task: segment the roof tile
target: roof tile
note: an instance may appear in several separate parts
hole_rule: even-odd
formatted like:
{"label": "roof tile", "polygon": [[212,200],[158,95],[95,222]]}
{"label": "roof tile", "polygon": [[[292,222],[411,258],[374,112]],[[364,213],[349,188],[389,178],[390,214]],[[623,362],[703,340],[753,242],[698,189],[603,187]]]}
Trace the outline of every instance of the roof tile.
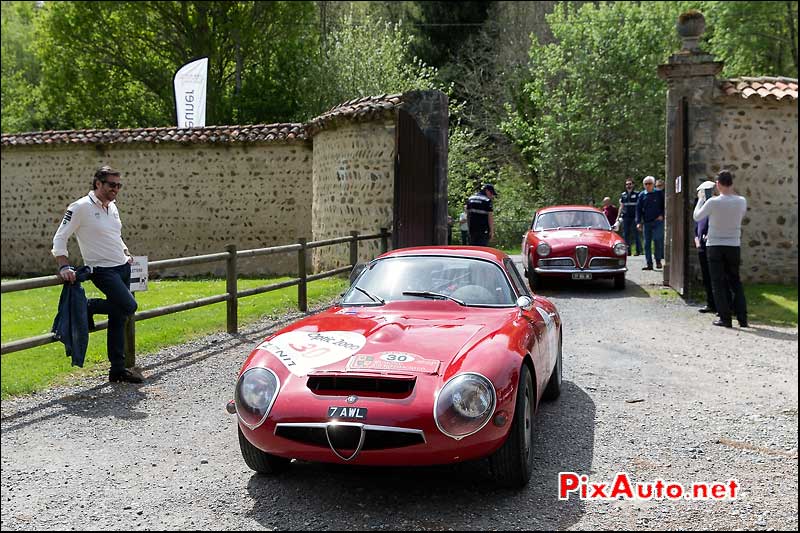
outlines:
{"label": "roof tile", "polygon": [[779,77],[742,77],[718,81],[718,86],[723,94],[729,96],[734,96],[738,95],[746,99],[754,95],[766,99],[783,100],[784,98],[792,100],[797,100],[798,92],[798,79]]}

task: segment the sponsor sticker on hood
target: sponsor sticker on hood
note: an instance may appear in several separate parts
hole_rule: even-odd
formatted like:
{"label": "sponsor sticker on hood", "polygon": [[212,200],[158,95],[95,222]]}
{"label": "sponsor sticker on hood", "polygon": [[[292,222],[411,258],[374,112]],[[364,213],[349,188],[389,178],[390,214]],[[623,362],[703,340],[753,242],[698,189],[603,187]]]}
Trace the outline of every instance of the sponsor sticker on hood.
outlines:
{"label": "sponsor sticker on hood", "polygon": [[277,336],[260,344],[257,349],[267,351],[277,358],[294,376],[302,376],[307,375],[309,371],[329,365],[343,360],[358,352],[366,343],[366,339],[362,334],[346,331],[325,331],[321,332],[303,331],[292,331]]}
{"label": "sponsor sticker on hood", "polygon": [[436,374],[440,364],[439,360],[426,359],[418,355],[404,352],[383,352],[375,354],[360,354],[353,357],[347,363],[346,370],[356,371],[359,370],[394,370],[418,373],[431,374]]}

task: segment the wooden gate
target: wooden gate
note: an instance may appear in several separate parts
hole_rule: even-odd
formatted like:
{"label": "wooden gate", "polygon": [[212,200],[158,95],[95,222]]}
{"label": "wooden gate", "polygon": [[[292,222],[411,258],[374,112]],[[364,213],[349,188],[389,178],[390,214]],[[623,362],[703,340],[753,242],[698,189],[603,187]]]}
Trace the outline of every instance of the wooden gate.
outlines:
{"label": "wooden gate", "polygon": [[688,199],[693,191],[686,190],[691,183],[687,175],[687,164],[688,160],[686,131],[687,125],[687,105],[685,99],[681,99],[674,111],[675,115],[672,120],[667,122],[672,124],[668,177],[666,187],[667,234],[670,238],[666,244],[669,248],[668,276],[667,283],[680,294],[685,297],[686,280],[685,276],[688,270],[688,240],[687,229],[690,227],[688,223]]}
{"label": "wooden gate", "polygon": [[399,109],[396,133],[396,143],[394,195],[394,227],[392,237],[393,248],[438,244],[436,236],[436,164],[434,144],[425,136],[415,120],[407,111]]}

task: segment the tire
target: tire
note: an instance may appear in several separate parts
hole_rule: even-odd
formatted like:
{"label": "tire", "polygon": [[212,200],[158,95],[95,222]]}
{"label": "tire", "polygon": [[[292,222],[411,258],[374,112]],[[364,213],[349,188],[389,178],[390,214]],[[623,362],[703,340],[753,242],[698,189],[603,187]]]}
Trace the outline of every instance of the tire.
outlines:
{"label": "tire", "polygon": [[521,368],[513,421],[505,443],[489,458],[489,464],[492,476],[498,485],[511,488],[520,488],[526,485],[531,475],[533,468],[533,429],[535,397],[532,378],[527,365],[523,364]]}
{"label": "tire", "polygon": [[289,466],[291,460],[266,453],[256,447],[247,440],[238,424],[237,426],[239,443],[241,452],[245,462],[250,469],[262,474],[277,474],[286,470]]}
{"label": "tire", "polygon": [[625,288],[626,281],[625,280],[625,276],[626,275],[622,274],[620,275],[616,275],[614,278],[614,288],[617,290],[624,290]]}
{"label": "tire", "polygon": [[526,275],[531,290],[534,291],[541,287],[541,279],[539,275],[532,269],[533,262],[531,259],[529,262],[529,267],[526,271]]}
{"label": "tire", "polygon": [[562,340],[560,335],[559,342],[558,351],[554,368],[542,397],[543,400],[548,401],[556,400],[560,396],[562,387],[562,372],[563,368],[562,363]]}

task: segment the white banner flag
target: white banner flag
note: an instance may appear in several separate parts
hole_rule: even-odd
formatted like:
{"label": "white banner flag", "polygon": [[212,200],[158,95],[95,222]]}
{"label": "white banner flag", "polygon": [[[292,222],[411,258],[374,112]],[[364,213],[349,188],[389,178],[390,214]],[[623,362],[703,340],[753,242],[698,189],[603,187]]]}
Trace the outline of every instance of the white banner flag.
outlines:
{"label": "white banner flag", "polygon": [[180,68],[174,76],[174,85],[177,120],[178,128],[205,127],[205,121],[207,76],[208,58],[206,57],[187,64]]}

